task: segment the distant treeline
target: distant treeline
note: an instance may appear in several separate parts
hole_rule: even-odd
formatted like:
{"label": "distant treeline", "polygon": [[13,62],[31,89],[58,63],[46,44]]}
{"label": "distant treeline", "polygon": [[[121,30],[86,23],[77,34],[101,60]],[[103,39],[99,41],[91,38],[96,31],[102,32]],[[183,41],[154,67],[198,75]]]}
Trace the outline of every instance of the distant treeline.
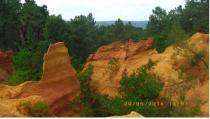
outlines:
{"label": "distant treeline", "polygon": [[[126,24],[129,22],[135,27],[147,28],[146,27],[146,26],[148,22],[149,21],[127,21],[123,20],[123,23]],[[103,26],[107,26],[111,25],[115,23],[115,21],[96,21],[96,25]]]}
{"label": "distant treeline", "polygon": [[[67,21],[64,20],[61,15],[50,15],[46,5],[38,6],[34,0],[27,0],[23,3],[18,0],[0,0],[0,50],[12,50],[20,57],[24,55],[32,56],[33,60],[26,58],[19,58],[19,62],[23,62],[21,70],[29,70],[33,69],[35,74],[40,73],[43,55],[49,44],[54,42],[63,41],[68,48],[72,57],[72,63],[77,70],[81,70],[84,63],[89,54],[94,53],[100,46],[116,41],[126,41],[131,38],[135,41],[149,37],[154,37],[155,41],[154,47],[161,53],[168,46],[172,44],[175,40],[183,38],[183,36],[189,35],[198,31],[208,33],[209,31],[209,0],[186,0],[185,6],[179,6],[167,13],[164,9],[157,7],[155,8],[150,16],[146,29],[138,28],[134,27],[130,22],[123,24],[123,21],[119,19],[115,21],[115,23],[109,26],[98,26],[91,13],[87,16],[81,15]],[[20,61],[22,60],[29,60],[28,64],[23,64],[28,61]],[[39,74],[38,76],[33,78],[39,78]],[[19,70],[18,66],[15,67]]]}

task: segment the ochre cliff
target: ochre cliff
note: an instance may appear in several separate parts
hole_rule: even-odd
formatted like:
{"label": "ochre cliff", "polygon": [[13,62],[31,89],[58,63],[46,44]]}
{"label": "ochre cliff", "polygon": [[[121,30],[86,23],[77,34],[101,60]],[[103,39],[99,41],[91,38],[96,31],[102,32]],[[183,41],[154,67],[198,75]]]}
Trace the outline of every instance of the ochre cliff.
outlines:
{"label": "ochre cliff", "polygon": [[[44,57],[43,69],[43,73],[42,78],[40,81],[34,81],[26,82],[18,86],[13,86],[15,87],[2,85],[1,84],[0,88],[3,88],[0,91],[0,97],[3,97],[0,100],[0,109],[6,109],[11,107],[12,106],[2,107],[1,106],[6,104],[4,104],[6,100],[11,102],[11,104],[12,104],[16,102],[20,102],[21,99],[21,101],[30,98],[28,97],[38,96],[42,98],[42,100],[45,100],[49,106],[49,116],[77,116],[70,108],[68,105],[70,100],[79,95],[80,91],[80,86],[79,81],[76,76],[76,72],[75,71],[71,65],[70,58],[68,53],[68,49],[63,45],[65,44],[61,42],[59,43],[53,44],[49,46],[48,50]],[[22,112],[15,112],[19,114],[15,116],[20,116],[25,115],[20,113]],[[7,114],[2,114],[0,110],[0,116],[3,116]],[[10,115],[13,116],[15,115]]]}
{"label": "ochre cliff", "polygon": [[0,51],[0,81],[3,80],[5,80],[10,74],[14,72],[15,69],[12,61],[13,56],[13,52],[12,51],[8,51],[4,52]]}
{"label": "ochre cliff", "polygon": [[[181,65],[185,65],[187,73],[191,75],[194,79],[194,86],[186,94],[186,99],[189,105],[195,104],[196,100],[202,100],[202,106],[203,116],[207,116],[208,114],[208,70],[203,63],[204,62],[200,62],[195,66],[191,66],[188,59],[182,55],[176,55],[176,58],[173,58],[175,54],[177,54],[177,50],[172,46],[167,48],[163,53],[159,53],[154,49],[152,48],[153,42],[151,38],[147,40],[143,40],[136,42],[129,41],[125,43],[117,42],[107,45],[103,46],[94,54],[90,55],[85,66],[85,68],[88,64],[92,64],[94,67],[91,84],[94,89],[102,94],[106,95],[113,96],[119,95],[119,91],[121,77],[123,72],[126,71],[131,74],[143,65],[147,63],[149,59],[158,61],[157,66],[154,67],[151,72],[159,76],[161,80],[163,80],[165,85],[161,95],[164,95],[170,85],[169,82],[173,81],[180,82],[178,71]],[[209,36],[208,34],[196,33],[188,40],[188,44],[199,51],[201,51],[204,55],[204,60],[208,63],[208,48]],[[118,59],[119,63],[119,67],[114,74],[109,72],[109,61],[113,58]],[[174,99],[176,96],[174,93]]]}

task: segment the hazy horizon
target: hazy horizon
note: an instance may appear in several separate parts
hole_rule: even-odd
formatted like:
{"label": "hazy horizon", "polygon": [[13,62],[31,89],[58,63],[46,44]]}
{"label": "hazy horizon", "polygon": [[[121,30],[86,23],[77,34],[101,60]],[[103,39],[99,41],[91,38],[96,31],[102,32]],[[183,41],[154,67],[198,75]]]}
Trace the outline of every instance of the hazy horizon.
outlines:
{"label": "hazy horizon", "polygon": [[[96,21],[114,21],[118,19],[119,18],[125,21],[148,21],[150,13],[151,15],[152,13],[152,9],[153,9],[157,6],[159,6],[167,11],[169,11],[180,5],[184,5],[185,1],[185,0],[156,0],[149,0],[145,1],[141,0],[89,0],[87,1],[79,0],[35,0],[38,5],[47,5],[50,15],[55,14],[53,15],[57,15],[61,14],[64,20],[69,20],[79,15],[87,15],[91,12]],[[25,0],[21,0],[22,3]]]}

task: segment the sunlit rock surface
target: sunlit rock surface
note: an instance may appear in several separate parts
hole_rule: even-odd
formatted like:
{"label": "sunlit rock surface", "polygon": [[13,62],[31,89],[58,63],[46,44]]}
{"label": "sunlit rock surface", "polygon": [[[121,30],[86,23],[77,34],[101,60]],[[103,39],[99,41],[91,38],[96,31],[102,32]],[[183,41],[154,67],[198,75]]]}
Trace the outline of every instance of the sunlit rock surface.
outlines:
{"label": "sunlit rock surface", "polygon": [[8,51],[4,52],[0,51],[0,81],[3,80],[5,80],[10,74],[14,72],[15,69],[12,61],[13,56],[13,52],[12,51]]}
{"label": "sunlit rock surface", "polygon": [[140,114],[134,111],[130,112],[129,114],[120,116],[112,116],[114,117],[118,117],[116,118],[120,117],[124,118],[127,117],[131,118],[132,117],[142,118],[144,117]]}
{"label": "sunlit rock surface", "polygon": [[[138,68],[147,63],[149,59],[158,61],[157,66],[152,69],[151,73],[155,74],[160,77],[160,79],[164,81],[165,85],[164,89],[160,95],[165,95],[164,91],[167,91],[167,86],[169,86],[168,82],[173,80],[175,81],[179,81],[179,77],[178,70],[179,66],[186,64],[187,72],[193,75],[191,76],[197,81],[193,88],[186,93],[186,98],[189,103],[187,106],[189,106],[196,102],[196,100],[201,99],[202,101],[201,109],[204,113],[200,116],[208,116],[208,74],[208,70],[201,61],[197,66],[192,66],[188,65],[189,61],[185,57],[178,55],[174,58],[171,57],[178,52],[172,47],[168,47],[164,52],[159,54],[156,50],[152,48],[153,42],[151,38],[147,40],[141,40],[138,42],[132,42],[131,40],[125,43],[117,42],[107,45],[100,47],[95,54],[91,54],[87,61],[85,68],[91,63],[94,67],[91,84],[94,89],[102,94],[111,96],[115,96],[119,95],[120,80],[124,71],[128,72],[128,74],[132,74]],[[190,44],[194,46],[198,51],[202,51],[204,55],[204,59],[207,63],[208,61],[209,34],[196,33],[188,40]],[[119,69],[113,74],[110,73],[108,66],[109,61],[113,58],[119,59]]]}
{"label": "sunlit rock surface", "polygon": [[[14,99],[21,100],[27,99],[29,97],[36,95],[40,96],[46,101],[50,108],[49,112],[49,116],[76,116],[72,110],[68,105],[70,100],[79,95],[80,91],[80,88],[79,81],[76,76],[76,73],[71,64],[70,59],[68,52],[68,50],[64,45],[64,43],[60,42],[55,44],[50,45],[47,52],[44,57],[43,69],[43,73],[42,78],[40,81],[32,81],[26,82],[18,86],[0,86],[1,90],[0,91],[0,96],[2,96],[2,100],[0,100],[0,111],[1,109],[1,105],[3,105],[4,101],[5,98],[12,103]],[[6,114],[0,114],[0,116],[4,116]],[[10,106],[7,107],[10,108]],[[12,112],[7,112],[10,113]]]}

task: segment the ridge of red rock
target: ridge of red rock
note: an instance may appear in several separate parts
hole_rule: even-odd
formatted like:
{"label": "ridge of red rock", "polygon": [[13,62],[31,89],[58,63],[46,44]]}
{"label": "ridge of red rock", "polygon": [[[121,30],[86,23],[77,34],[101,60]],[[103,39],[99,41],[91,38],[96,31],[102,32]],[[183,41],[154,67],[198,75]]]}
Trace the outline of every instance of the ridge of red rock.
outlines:
{"label": "ridge of red rock", "polygon": [[[45,53],[44,58],[42,79],[39,81],[29,81],[24,83],[17,86],[12,86],[0,85],[1,90],[0,91],[0,97],[3,97],[0,101],[0,108],[13,111],[13,113],[18,115],[23,116],[22,112],[19,111],[15,108],[18,108],[18,104],[20,106],[21,101],[28,100],[30,101],[30,97],[38,96],[41,98],[34,98],[38,100],[43,99],[49,106],[49,116],[78,116],[69,106],[69,101],[70,101],[80,94],[80,84],[78,78],[77,80],[76,72],[72,66],[70,60],[69,53],[68,55],[68,50],[65,46],[63,42],[58,42],[60,43],[51,44],[48,49],[47,53]],[[11,104],[15,104],[16,105],[4,106],[6,102],[11,102]],[[2,115],[10,115],[11,113],[9,112],[5,114]],[[8,108],[12,107],[11,108],[13,109],[6,109]],[[31,100],[32,102],[33,104],[33,100]]]}
{"label": "ridge of red rock", "polygon": [[[99,93],[104,95],[108,95],[113,97],[119,95],[120,81],[122,77],[122,73],[126,70],[129,75],[135,72],[138,68],[147,63],[149,59],[151,59],[158,62],[156,66],[151,70],[151,73],[156,75],[165,82],[166,87],[170,81],[180,81],[179,77],[178,68],[182,65],[186,65],[186,72],[192,74],[193,78],[195,78],[196,83],[195,88],[188,91],[186,95],[186,98],[190,105],[188,105],[189,107],[196,103],[194,102],[200,98],[205,103],[201,105],[205,116],[208,115],[208,84],[209,86],[208,79],[208,72],[206,68],[202,62],[200,62],[195,66],[190,65],[190,59],[178,54],[175,58],[171,57],[178,52],[173,46],[167,47],[163,53],[159,53],[154,49],[152,49],[153,42],[151,38],[147,40],[141,40],[138,42],[132,42],[131,40],[125,43],[120,42],[116,42],[108,45],[103,46],[98,49],[96,53],[91,55],[85,65],[85,69],[91,63],[94,67],[91,83],[92,88]],[[204,57],[203,57],[206,62],[208,62],[209,54],[209,35],[201,33],[195,33],[187,40],[188,44],[197,50],[203,52]],[[113,58],[117,58],[119,66],[114,73],[109,73],[113,71],[109,69],[109,61]],[[161,93],[164,95],[165,87]]]}
{"label": "ridge of red rock", "polygon": [[0,51],[0,80],[5,80],[8,76],[10,74],[14,72],[15,68],[12,61],[13,56],[13,52],[12,51],[8,51],[4,52]]}
{"label": "ridge of red rock", "polygon": [[[27,83],[23,86],[21,96],[20,94],[19,98],[27,97],[33,95],[38,95],[43,97],[47,102],[50,106],[50,115],[53,116],[66,116],[68,115],[63,115],[64,113],[66,114],[66,111],[70,111],[68,105],[69,101],[71,100],[78,95],[79,95],[80,90],[80,86],[79,81],[76,76],[76,72],[71,65],[70,58],[68,53],[68,49],[65,47],[63,42],[61,42],[54,44],[50,45],[47,52],[44,57],[43,69],[43,73],[42,78],[41,80],[36,82],[37,81]],[[67,110],[63,112],[64,107]],[[59,104],[62,102],[64,104]]]}
{"label": "ridge of red rock", "polygon": [[132,55],[138,54],[139,52],[143,52],[148,50],[151,49],[152,49],[153,41],[153,39],[152,38],[148,38],[150,39],[139,41],[141,42],[134,42],[131,40],[125,43],[120,42],[116,42],[103,46],[98,49],[96,53],[89,56],[88,61],[103,60],[105,60],[110,59],[114,57],[120,59],[125,59],[131,56]]}

